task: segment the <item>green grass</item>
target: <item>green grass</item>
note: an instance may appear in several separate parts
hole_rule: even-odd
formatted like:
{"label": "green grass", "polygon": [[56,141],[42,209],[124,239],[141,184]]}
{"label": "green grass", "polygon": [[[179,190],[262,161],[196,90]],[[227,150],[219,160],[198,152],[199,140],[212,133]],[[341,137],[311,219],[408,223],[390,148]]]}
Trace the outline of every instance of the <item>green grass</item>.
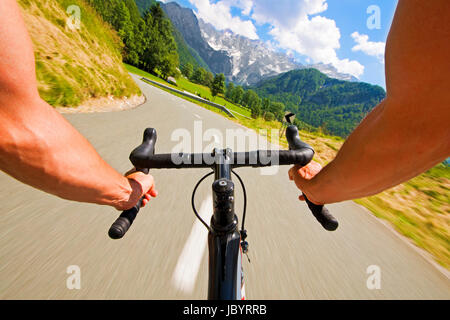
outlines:
{"label": "green grass", "polygon": [[[221,96],[213,97],[209,88],[205,86],[193,83],[183,77],[177,78],[177,86],[172,85],[162,79],[158,77],[128,64],[124,64],[128,71],[147,78],[154,81],[159,82],[163,84],[171,87],[178,90],[182,91],[186,91],[196,95],[200,94],[199,95],[203,98],[205,98],[213,102],[224,106],[230,110],[238,113],[249,118],[251,115],[250,111],[240,106],[234,104],[227,101]],[[238,115],[235,115],[239,118],[243,118]]]}
{"label": "green grass", "polygon": [[[49,0],[45,1],[31,0],[19,0],[25,21],[34,44],[36,64],[36,72],[39,93],[43,99],[53,106],[60,106],[75,107],[88,100],[93,98],[109,96],[120,97],[128,97],[142,93],[122,65],[121,49],[123,45],[114,30],[99,17],[96,11],[82,0]],[[65,9],[70,5],[78,5],[81,10],[81,28],[77,30],[71,30],[65,26],[68,16]]]}
{"label": "green grass", "polygon": [[177,81],[178,86],[184,90],[195,94],[198,93],[204,98],[206,98],[211,101],[218,104],[222,105],[229,109],[229,110],[234,111],[242,115],[247,117],[251,117],[251,112],[247,109],[232,103],[224,99],[223,95],[220,95],[213,97],[209,88],[205,86],[197,84],[191,82],[187,79],[181,76]]}

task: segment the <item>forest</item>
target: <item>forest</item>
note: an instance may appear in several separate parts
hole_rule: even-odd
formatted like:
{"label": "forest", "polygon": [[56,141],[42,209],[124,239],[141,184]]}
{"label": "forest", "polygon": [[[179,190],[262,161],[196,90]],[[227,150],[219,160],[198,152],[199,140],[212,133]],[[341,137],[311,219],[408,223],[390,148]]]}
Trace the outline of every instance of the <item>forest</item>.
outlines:
{"label": "forest", "polygon": [[330,78],[315,69],[301,69],[291,71],[261,82],[252,88],[260,97],[284,103],[286,110],[296,113],[296,119],[300,120],[329,134],[346,137],[375,106],[385,98],[385,90],[378,86],[360,82],[344,81]]}

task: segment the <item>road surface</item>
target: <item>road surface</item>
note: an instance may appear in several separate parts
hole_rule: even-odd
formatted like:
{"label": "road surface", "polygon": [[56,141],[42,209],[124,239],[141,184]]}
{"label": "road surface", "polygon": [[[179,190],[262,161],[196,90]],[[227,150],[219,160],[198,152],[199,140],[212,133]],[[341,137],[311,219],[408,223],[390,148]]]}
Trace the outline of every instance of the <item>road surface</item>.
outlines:
{"label": "road surface", "polygon": [[[207,170],[186,170],[153,171],[160,194],[150,205],[141,212],[125,238],[119,241],[110,240],[107,235],[108,228],[119,214],[112,208],[66,201],[33,189],[16,181],[0,172],[0,299],[205,299],[207,292],[207,275],[206,232],[195,219],[190,207],[191,192],[196,182]],[[406,242],[353,201],[330,205],[329,209],[339,219],[340,227],[336,232],[327,232],[316,222],[303,203],[297,200],[299,192],[287,177],[287,168],[280,168],[277,175],[261,175],[259,169],[239,169],[248,191],[248,210],[246,224],[249,236],[251,264],[244,258],[247,299],[450,299],[450,281]],[[194,122],[201,121],[203,129],[216,128],[223,132],[227,129],[236,129],[241,127],[216,114],[142,82],[135,77],[147,98],[146,104],[132,110],[108,113],[66,115],[67,119],[88,138],[102,156],[121,173],[130,169],[129,153],[140,142],[144,127],[155,127],[158,132],[157,152],[170,152],[178,142],[170,138],[175,129],[185,128],[193,134]],[[211,205],[209,195],[211,179],[200,187],[196,203],[206,217]],[[74,274],[67,273],[69,266],[79,266],[81,289],[69,289]],[[373,289],[373,275],[373,270],[380,270],[379,289]],[[242,198],[238,187],[236,208],[240,214]]]}

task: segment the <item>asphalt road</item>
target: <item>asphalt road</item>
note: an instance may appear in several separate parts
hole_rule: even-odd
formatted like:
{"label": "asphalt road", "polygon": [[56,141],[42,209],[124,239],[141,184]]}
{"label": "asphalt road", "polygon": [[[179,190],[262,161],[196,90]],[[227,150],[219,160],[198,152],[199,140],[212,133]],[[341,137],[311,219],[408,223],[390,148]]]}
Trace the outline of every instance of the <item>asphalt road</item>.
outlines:
{"label": "asphalt road", "polygon": [[[206,231],[196,221],[190,207],[191,192],[196,182],[207,170],[180,170],[153,171],[160,194],[138,217],[126,237],[119,241],[110,240],[107,235],[108,228],[119,214],[112,208],[66,201],[33,189],[16,181],[0,172],[0,299],[205,299],[207,294],[207,276]],[[340,222],[339,230],[331,233],[322,229],[303,204],[297,200],[299,192],[286,176],[288,168],[282,167],[276,175],[261,175],[259,169],[238,169],[246,184],[249,199],[246,226],[248,233],[250,263],[244,258],[247,299],[450,299],[450,281],[413,248],[365,210],[352,202],[329,205],[330,209]],[[223,132],[241,127],[221,116],[137,80],[147,98],[147,103],[135,109],[121,112],[67,115],[67,119],[88,138],[102,156],[121,173],[130,169],[128,154],[140,141],[144,127],[155,127],[158,132],[157,152],[170,152],[178,142],[170,138],[176,129],[184,128],[193,134],[194,122],[200,120],[204,129],[215,128]],[[204,215],[210,213],[209,191],[212,179],[200,187],[197,203]],[[73,265],[79,266],[81,288],[69,290],[67,286],[67,268]],[[367,280],[373,273],[367,273],[369,266],[378,266],[380,273],[379,289],[368,289]],[[243,203],[239,187],[236,194],[238,213]]]}

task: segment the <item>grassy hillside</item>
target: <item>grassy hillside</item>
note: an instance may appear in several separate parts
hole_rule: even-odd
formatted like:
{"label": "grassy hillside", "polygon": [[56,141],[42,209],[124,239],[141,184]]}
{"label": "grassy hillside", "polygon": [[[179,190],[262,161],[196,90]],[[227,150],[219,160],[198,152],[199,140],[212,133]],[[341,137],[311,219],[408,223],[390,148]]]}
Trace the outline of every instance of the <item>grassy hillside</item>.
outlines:
{"label": "grassy hillside", "polygon": [[[53,106],[76,106],[89,99],[106,96],[127,97],[140,93],[139,89],[133,81],[122,64],[122,57],[120,53],[121,41],[112,29],[100,19],[95,11],[82,0],[48,0],[44,1],[32,0],[19,0],[18,2],[22,8],[23,16],[34,44],[35,51],[38,86],[41,97]],[[81,28],[77,30],[71,30],[65,25],[69,15],[65,12],[70,5],[77,5],[81,10]]]}
{"label": "grassy hillside", "polygon": [[436,260],[443,266],[450,270],[450,167],[440,164],[423,174],[409,181],[375,196],[357,200],[357,203],[361,204],[370,210],[377,216],[390,222],[399,232],[413,240],[416,245],[425,249],[436,257]]}
{"label": "grassy hillside", "polygon": [[288,110],[296,113],[297,118],[315,127],[320,127],[331,134],[344,137],[349,134],[372,108],[376,106],[385,96],[385,92],[383,88],[365,83],[344,81],[330,78],[316,69],[302,69],[290,71],[261,82],[252,89],[256,91],[260,97],[269,98],[274,101],[283,102]]}

